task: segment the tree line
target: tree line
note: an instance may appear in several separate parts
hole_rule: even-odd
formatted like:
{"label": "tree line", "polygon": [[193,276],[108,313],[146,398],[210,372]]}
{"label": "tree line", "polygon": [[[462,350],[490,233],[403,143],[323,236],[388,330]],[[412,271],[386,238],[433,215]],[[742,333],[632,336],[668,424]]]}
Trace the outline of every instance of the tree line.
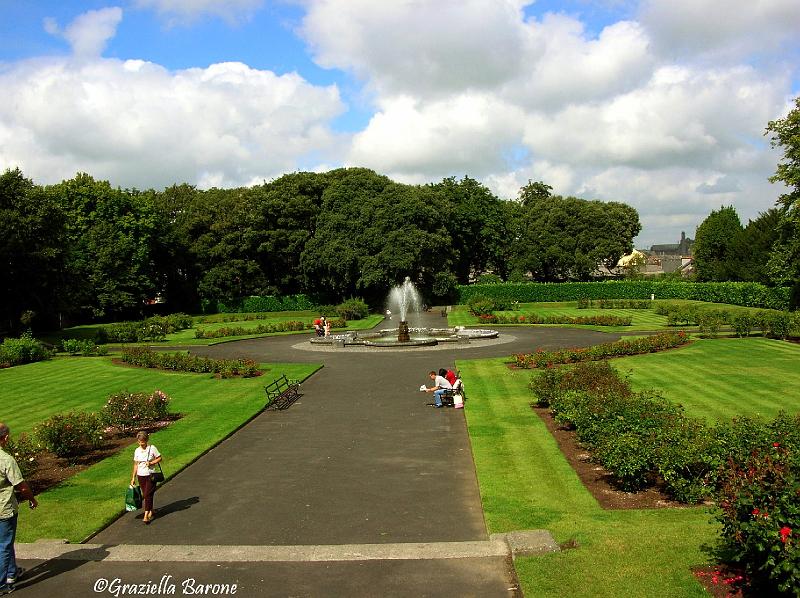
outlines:
{"label": "tree line", "polygon": [[641,227],[637,211],[628,205],[552,195],[550,187],[537,181],[522,188],[518,200],[501,200],[479,182],[468,177],[423,185],[403,185],[366,168],[342,168],[323,173],[297,172],[252,187],[200,190],[184,183],[159,191],[115,188],[84,173],[54,185],[37,185],[16,168],[0,175],[0,329],[12,330],[32,324],[40,328],[72,322],[140,316],[146,301],[160,295],[172,311],[198,311],[201,301],[231,301],[240,296],[305,293],[325,304],[356,295],[380,306],[389,288],[409,275],[430,301],[444,300],[476,273],[492,271],[504,279],[521,280],[528,272],[538,281],[587,280],[599,264],[612,265],[629,250]]}

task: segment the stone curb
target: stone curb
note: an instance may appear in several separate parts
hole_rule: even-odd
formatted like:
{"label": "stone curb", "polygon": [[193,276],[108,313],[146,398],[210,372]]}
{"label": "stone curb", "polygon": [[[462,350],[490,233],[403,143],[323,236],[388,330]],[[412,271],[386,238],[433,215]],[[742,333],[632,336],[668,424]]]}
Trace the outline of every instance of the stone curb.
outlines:
{"label": "stone curb", "polygon": [[62,540],[15,544],[17,559],[123,562],[308,562],[394,560],[424,560],[519,556],[529,556],[558,551],[559,547],[547,530],[531,530],[504,534],[493,534],[488,541],[405,543],[326,545],[266,546],[198,545],[141,545],[65,544]]}

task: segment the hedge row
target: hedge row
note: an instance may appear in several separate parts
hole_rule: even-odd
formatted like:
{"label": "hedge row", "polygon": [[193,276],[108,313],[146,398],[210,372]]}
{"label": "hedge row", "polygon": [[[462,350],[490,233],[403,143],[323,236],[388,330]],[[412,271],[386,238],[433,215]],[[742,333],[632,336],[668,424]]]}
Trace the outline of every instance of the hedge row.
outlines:
{"label": "hedge row", "polygon": [[214,306],[204,302],[204,312],[231,313],[294,311],[314,309],[315,303],[305,293],[296,295],[276,296],[252,296],[240,298],[229,302],[218,301]]}
{"label": "hedge row", "polygon": [[262,373],[254,361],[247,359],[230,360],[226,359],[217,359],[180,353],[168,353],[156,352],[146,347],[131,347],[123,350],[121,358],[123,362],[133,366],[176,371],[200,373],[213,373],[225,378],[236,376],[249,377],[257,376]]}
{"label": "hedge row", "polygon": [[601,299],[597,300],[586,298],[579,298],[577,304],[577,309],[584,309],[594,308],[605,309],[638,309],[643,310],[653,308],[652,302],[648,299],[644,300],[628,299]]}
{"label": "hedge row", "polygon": [[666,316],[668,326],[691,325],[699,325],[702,332],[712,335],[719,331],[721,324],[731,325],[739,337],[748,336],[753,330],[758,329],[763,336],[768,336],[784,339],[791,334],[800,334],[800,313],[772,310],[761,310],[754,312],[750,310],[735,310],[697,305],[684,305],[665,302],[659,302],[655,307],[655,313]]}
{"label": "hedge row", "polygon": [[696,283],[692,282],[646,281],[614,281],[592,282],[478,284],[458,287],[460,304],[467,304],[474,295],[482,295],[508,302],[518,301],[527,303],[538,302],[577,301],[581,299],[632,299],[645,300],[654,295],[656,299],[682,299],[784,310],[789,308],[790,289],[785,287],[772,288],[756,283],[748,282]]}
{"label": "hedge row", "polygon": [[576,317],[552,315],[548,316],[541,316],[534,313],[519,315],[521,316],[490,314],[484,314],[477,317],[481,324],[523,324],[546,325],[566,324],[577,325],[614,326],[630,326],[632,322],[632,317],[620,317],[607,315],[587,316],[582,316]]}
{"label": "hedge row", "polygon": [[[195,334],[195,338],[202,339],[207,339],[272,333],[292,331],[302,331],[308,329],[313,329],[313,324],[309,324],[299,321],[288,321],[271,324],[266,324],[248,328],[244,327],[225,327],[213,330],[196,330]],[[331,328],[346,328],[347,324],[345,320],[341,319],[330,320]]]}
{"label": "hedge row", "polygon": [[553,365],[603,360],[609,358],[656,352],[681,346],[689,342],[689,336],[683,331],[661,333],[654,335],[633,339],[624,339],[611,343],[604,343],[585,348],[575,348],[547,351],[541,349],[529,354],[514,354],[516,366],[524,369],[549,367]]}

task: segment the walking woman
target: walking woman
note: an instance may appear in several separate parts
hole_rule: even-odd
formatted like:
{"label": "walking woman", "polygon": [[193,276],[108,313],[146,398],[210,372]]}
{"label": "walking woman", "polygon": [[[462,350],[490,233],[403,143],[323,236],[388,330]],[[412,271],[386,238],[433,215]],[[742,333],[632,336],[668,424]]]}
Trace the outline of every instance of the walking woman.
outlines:
{"label": "walking woman", "polygon": [[138,477],[139,485],[142,491],[144,506],[144,515],[143,520],[145,524],[149,524],[153,518],[153,496],[157,485],[153,482],[151,474],[155,472],[154,466],[160,462],[162,458],[157,448],[153,445],[149,443],[149,434],[141,430],[136,437],[139,446],[135,449],[134,456],[134,461],[130,485],[134,485]]}

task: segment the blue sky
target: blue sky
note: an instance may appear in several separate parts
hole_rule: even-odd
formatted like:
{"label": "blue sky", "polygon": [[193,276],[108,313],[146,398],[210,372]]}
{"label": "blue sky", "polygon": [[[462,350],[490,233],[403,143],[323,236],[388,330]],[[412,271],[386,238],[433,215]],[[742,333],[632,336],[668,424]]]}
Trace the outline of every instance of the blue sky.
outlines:
{"label": "blue sky", "polygon": [[503,198],[513,198],[527,180],[544,180],[558,193],[631,203],[639,210],[644,226],[638,245],[677,240],[682,229],[691,237],[698,222],[719,205],[735,205],[744,222],[772,206],[782,190],[766,181],[780,157],[762,137],[767,121],[785,115],[799,91],[800,3],[790,0],[755,3],[741,0],[443,0],[143,0],[75,2],[0,0],[0,145],[0,168],[18,167],[37,183],[52,183],[85,171],[122,187],[159,188],[179,181],[203,187],[249,185],[299,169],[324,170],[345,165],[368,166],[401,182],[422,183],[465,174],[480,180]]}

